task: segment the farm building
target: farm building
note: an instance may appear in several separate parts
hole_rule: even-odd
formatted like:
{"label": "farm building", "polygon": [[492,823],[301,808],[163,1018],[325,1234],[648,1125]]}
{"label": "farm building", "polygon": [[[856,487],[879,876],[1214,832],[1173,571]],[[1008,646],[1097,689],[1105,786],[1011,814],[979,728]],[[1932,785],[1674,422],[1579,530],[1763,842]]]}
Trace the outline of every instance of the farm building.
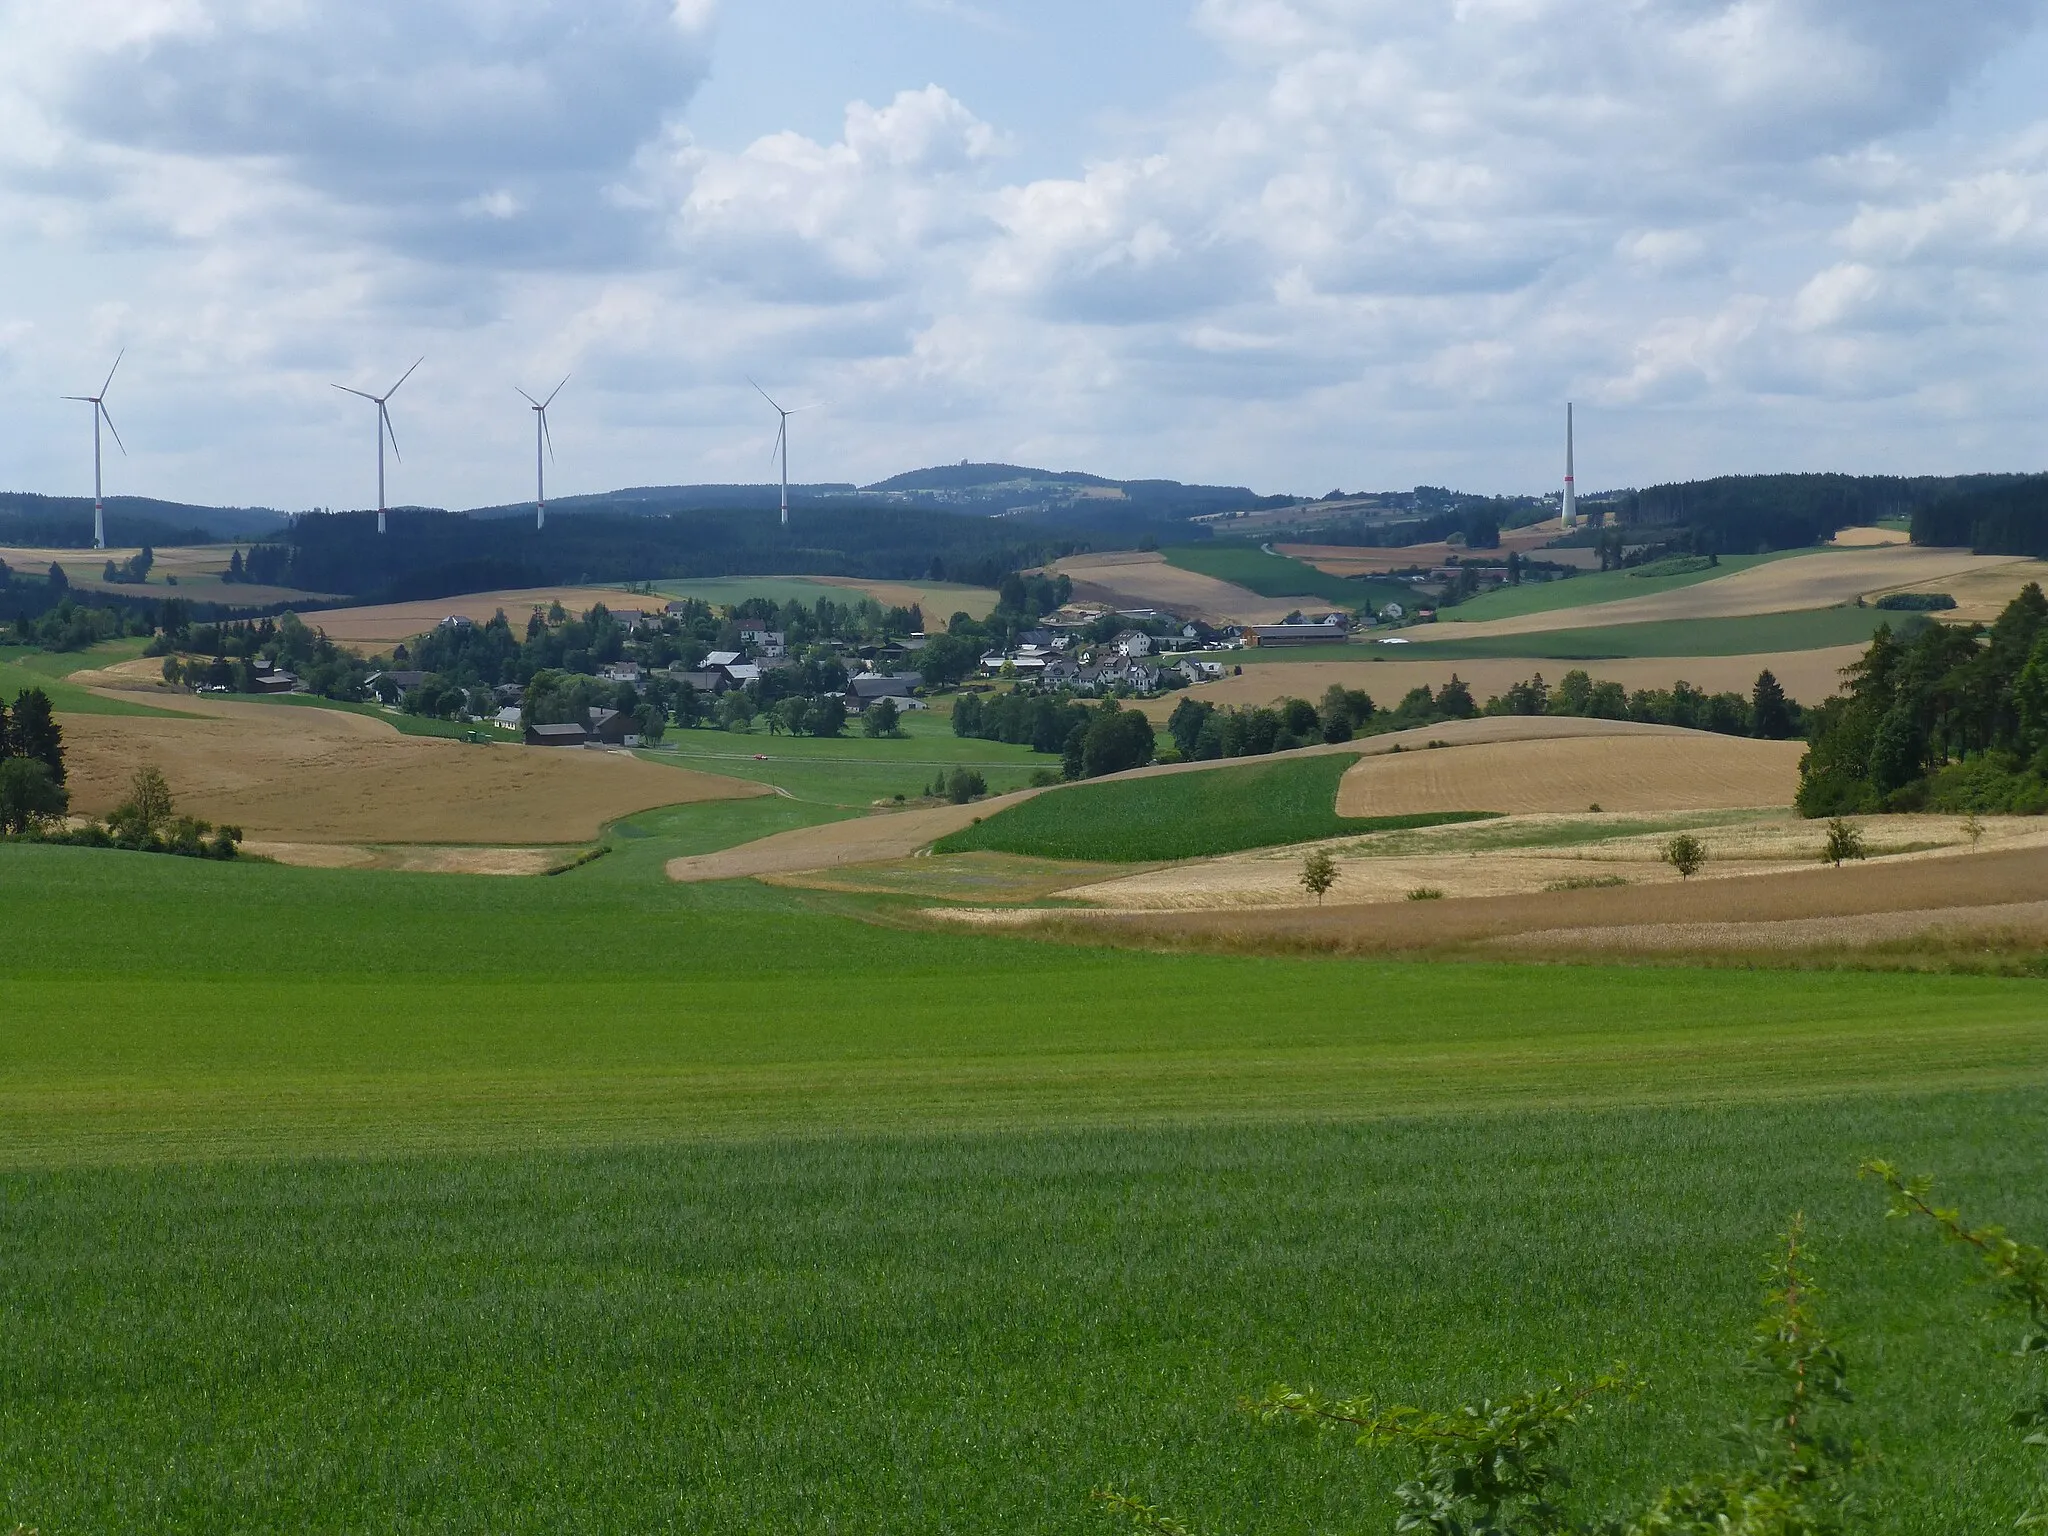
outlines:
{"label": "farm building", "polygon": [[580,747],[590,739],[589,733],[583,726],[574,724],[549,724],[545,725],[529,725],[524,728],[524,743],[529,746],[560,747]]}

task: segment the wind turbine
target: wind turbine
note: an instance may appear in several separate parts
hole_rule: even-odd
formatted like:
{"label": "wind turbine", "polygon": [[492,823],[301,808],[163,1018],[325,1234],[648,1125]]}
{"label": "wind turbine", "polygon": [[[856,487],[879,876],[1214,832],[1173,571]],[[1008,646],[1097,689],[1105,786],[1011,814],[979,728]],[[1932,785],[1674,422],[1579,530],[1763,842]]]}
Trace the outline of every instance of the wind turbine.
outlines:
{"label": "wind turbine", "polygon": [[66,396],[62,398],[91,404],[94,408],[94,462],[95,484],[94,507],[94,550],[104,550],[105,544],[102,487],[102,467],[100,425],[103,420],[125,457],[125,446],[121,441],[104,404],[104,399],[113,376],[125,354],[124,348],[109,373],[100,392],[93,396]]}
{"label": "wind turbine", "polygon": [[749,378],[749,382],[764,399],[778,412],[780,419],[775,451],[779,450],[781,465],[781,525],[787,528],[789,520],[788,495],[788,446],[787,425],[789,417],[815,407],[809,406],[787,409],[782,407],[755,381]]}
{"label": "wind turbine", "polygon": [[515,386],[516,392],[526,399],[535,414],[537,427],[536,444],[537,493],[536,498],[536,530],[545,529],[545,488],[542,449],[544,444],[549,458],[553,456],[551,437],[547,427],[546,411],[568,381],[566,377],[544,401],[537,401],[521,388]]}
{"label": "wind turbine", "polygon": [[397,382],[381,396],[373,395],[339,384],[332,386],[343,391],[372,402],[377,407],[378,518],[377,531],[381,536],[386,530],[384,443],[388,435],[394,457],[400,457],[388,412],[387,402],[423,361],[423,357],[410,366]]}

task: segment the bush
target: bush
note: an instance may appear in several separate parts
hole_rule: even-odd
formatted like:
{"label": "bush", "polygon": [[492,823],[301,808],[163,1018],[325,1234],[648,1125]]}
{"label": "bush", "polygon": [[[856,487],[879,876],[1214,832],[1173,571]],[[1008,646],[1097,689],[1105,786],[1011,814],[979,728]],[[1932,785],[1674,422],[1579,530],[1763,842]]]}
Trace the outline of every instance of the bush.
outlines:
{"label": "bush", "polygon": [[65,815],[69,806],[67,790],[57,782],[45,762],[29,757],[8,757],[0,760],[0,833],[20,834],[33,832]]}
{"label": "bush", "polygon": [[979,772],[965,768],[956,768],[944,778],[944,795],[955,804],[964,804],[987,794],[986,780]]}
{"label": "bush", "polygon": [[1958,605],[1952,595],[1941,593],[1905,593],[1888,593],[1877,598],[1872,606],[1880,610],[1892,611],[1923,612],[1945,611],[1953,609]]}
{"label": "bush", "polygon": [[1697,838],[1685,832],[1671,838],[1666,844],[1662,854],[1663,860],[1676,869],[1683,879],[1688,879],[1703,867],[1707,858],[1706,846]]}

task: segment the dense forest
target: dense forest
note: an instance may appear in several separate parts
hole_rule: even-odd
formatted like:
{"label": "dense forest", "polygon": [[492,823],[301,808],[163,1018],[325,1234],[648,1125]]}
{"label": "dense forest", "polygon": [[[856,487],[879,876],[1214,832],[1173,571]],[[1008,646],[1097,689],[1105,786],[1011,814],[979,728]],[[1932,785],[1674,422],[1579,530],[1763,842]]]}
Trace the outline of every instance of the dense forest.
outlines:
{"label": "dense forest", "polygon": [[423,599],[469,591],[575,583],[741,575],[814,574],[958,581],[992,587],[1016,569],[1058,558],[1077,547],[1073,537],[1023,535],[1009,522],[910,507],[863,503],[816,503],[787,528],[760,512],[711,509],[643,516],[592,513],[552,521],[543,531],[522,519],[481,519],[458,513],[406,509],[390,514],[388,534],[377,535],[372,513],[299,517],[282,542],[252,550],[247,567],[262,580],[282,580],[299,589],[383,601]]}
{"label": "dense forest", "polygon": [[2018,476],[1906,477],[1829,474],[1740,475],[1654,486],[1622,493],[1612,502],[1618,522],[1633,531],[1672,530],[1671,542],[1702,552],[1742,554],[1801,547],[1822,542],[1844,527],[1872,524],[1884,519],[1914,517],[1933,505],[2019,480]]}
{"label": "dense forest", "polygon": [[1904,632],[1881,627],[1863,659],[1852,667],[1849,690],[1812,711],[1810,751],[1802,764],[1798,806],[1808,817],[1877,811],[2048,813],[2048,599],[2030,582],[1992,625],[1945,625],[1909,618]]}
{"label": "dense forest", "polygon": [[1935,546],[1966,546],[1978,553],[2048,556],[2048,475],[2009,478],[1918,509],[1912,519],[1912,537],[1915,544]]}

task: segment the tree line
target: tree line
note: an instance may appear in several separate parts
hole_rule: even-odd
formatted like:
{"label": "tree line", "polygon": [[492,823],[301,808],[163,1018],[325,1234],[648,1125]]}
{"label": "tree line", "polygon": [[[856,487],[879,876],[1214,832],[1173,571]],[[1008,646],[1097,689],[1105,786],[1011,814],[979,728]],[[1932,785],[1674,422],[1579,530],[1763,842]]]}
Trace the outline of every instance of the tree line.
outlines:
{"label": "tree line", "polygon": [[1808,817],[1836,816],[1876,811],[2039,814],[2048,811],[2048,602],[2038,584],[2028,583],[1989,627],[1908,620],[1904,630],[1881,626],[1863,657],[1848,670],[1848,688],[1812,711],[1811,748],[1802,763],[1797,805]]}

